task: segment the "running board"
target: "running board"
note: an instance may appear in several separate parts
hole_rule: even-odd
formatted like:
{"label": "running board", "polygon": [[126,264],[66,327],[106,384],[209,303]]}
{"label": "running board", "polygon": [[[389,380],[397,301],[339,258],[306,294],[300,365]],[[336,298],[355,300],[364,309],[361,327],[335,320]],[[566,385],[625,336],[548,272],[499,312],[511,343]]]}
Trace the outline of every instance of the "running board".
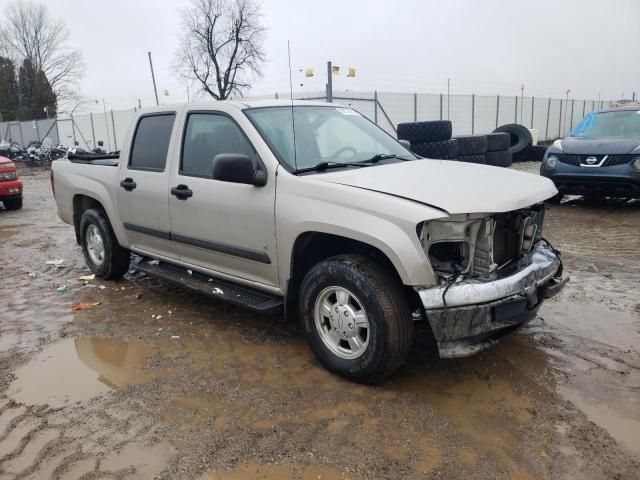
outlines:
{"label": "running board", "polygon": [[229,281],[211,277],[195,271],[191,271],[168,263],[150,259],[143,259],[134,268],[139,271],[149,275],[161,278],[196,291],[203,294],[259,312],[270,312],[279,310],[283,305],[283,298],[275,295]]}

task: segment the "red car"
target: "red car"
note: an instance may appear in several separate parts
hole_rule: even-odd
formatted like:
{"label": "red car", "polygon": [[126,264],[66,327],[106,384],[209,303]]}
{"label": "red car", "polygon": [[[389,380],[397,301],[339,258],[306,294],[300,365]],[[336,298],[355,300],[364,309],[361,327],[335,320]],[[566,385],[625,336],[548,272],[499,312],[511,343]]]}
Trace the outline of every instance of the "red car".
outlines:
{"label": "red car", "polygon": [[18,177],[15,165],[10,159],[0,156],[0,202],[2,202],[7,210],[17,210],[22,208],[22,200],[23,184],[18,178]]}

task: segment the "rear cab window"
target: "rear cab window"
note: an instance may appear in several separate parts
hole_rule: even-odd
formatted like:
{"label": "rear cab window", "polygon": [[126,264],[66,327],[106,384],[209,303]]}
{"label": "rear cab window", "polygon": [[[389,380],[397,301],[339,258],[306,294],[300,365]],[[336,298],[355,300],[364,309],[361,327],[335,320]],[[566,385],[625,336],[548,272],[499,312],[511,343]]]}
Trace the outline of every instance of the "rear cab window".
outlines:
{"label": "rear cab window", "polygon": [[140,118],[137,125],[132,144],[128,168],[134,170],[139,170],[161,172],[165,169],[169,145],[175,119],[175,113],[161,113],[157,114],[145,115]]}

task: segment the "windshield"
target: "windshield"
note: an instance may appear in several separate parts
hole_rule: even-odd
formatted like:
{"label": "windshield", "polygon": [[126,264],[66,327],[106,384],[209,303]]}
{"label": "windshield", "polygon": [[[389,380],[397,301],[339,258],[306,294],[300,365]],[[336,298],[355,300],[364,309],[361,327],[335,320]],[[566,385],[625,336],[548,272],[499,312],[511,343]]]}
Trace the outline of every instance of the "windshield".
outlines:
{"label": "windshield", "polygon": [[[346,165],[369,160],[376,155],[387,155],[413,159],[417,158],[383,130],[352,109],[346,108],[315,106],[294,106],[292,123],[292,108],[288,106],[279,106],[244,110],[247,115],[274,152],[280,161],[294,171],[311,168],[323,162],[337,163]],[[293,128],[295,123],[295,156]]]}
{"label": "windshield", "polygon": [[587,115],[576,127],[570,134],[571,137],[576,137],[592,139],[640,138],[640,110],[622,110],[624,111],[600,112],[593,112]]}

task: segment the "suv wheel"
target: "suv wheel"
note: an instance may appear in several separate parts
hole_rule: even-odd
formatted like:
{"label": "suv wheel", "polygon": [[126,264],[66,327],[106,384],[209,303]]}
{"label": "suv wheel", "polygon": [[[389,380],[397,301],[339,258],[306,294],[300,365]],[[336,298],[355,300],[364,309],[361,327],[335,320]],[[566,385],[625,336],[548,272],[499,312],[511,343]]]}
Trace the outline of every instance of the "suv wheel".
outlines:
{"label": "suv wheel", "polygon": [[395,274],[370,258],[362,255],[340,255],[318,263],[307,274],[302,282],[300,306],[302,323],[306,338],[316,356],[327,369],[351,380],[366,383],[373,383],[390,374],[404,363],[412,345],[413,323],[408,303],[401,285],[397,280]]}
{"label": "suv wheel", "polygon": [[119,278],[128,270],[130,261],[130,252],[120,246],[105,215],[101,210],[93,209],[88,209],[82,215],[80,222],[80,239],[83,252],[87,265],[96,276],[106,279]]}

